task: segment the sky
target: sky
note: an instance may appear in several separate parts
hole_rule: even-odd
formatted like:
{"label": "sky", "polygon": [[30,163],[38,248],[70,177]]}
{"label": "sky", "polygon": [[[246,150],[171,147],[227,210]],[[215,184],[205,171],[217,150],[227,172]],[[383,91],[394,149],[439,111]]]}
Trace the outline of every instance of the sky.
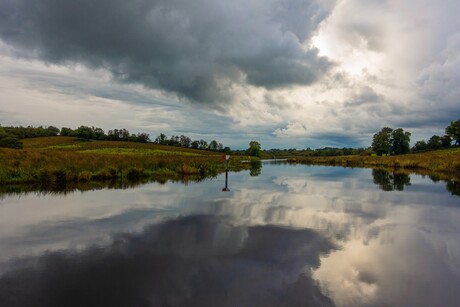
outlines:
{"label": "sky", "polygon": [[196,0],[78,0],[0,0],[0,125],[76,127],[82,125],[99,127],[107,131],[116,128],[127,128],[131,133],[147,132],[153,140],[159,134],[188,136],[193,139],[216,140],[234,149],[246,149],[251,140],[256,140],[266,149],[274,148],[369,147],[374,134],[384,127],[402,128],[412,133],[412,142],[442,134],[450,122],[460,118],[460,1],[456,0]]}

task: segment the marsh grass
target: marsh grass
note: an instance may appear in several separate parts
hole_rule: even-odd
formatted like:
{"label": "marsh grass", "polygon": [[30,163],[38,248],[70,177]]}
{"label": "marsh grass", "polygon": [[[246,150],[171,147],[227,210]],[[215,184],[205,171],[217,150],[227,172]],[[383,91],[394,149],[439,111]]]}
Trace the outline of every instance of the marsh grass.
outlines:
{"label": "marsh grass", "polygon": [[460,147],[422,153],[391,156],[350,156],[328,157],[298,157],[289,159],[290,162],[295,163],[318,165],[327,165],[349,167],[367,167],[372,168],[404,170],[419,173],[423,175],[427,175],[440,176],[445,179],[453,179],[460,182]]}
{"label": "marsh grass", "polygon": [[[84,141],[71,137],[46,137],[44,138],[28,139],[24,140],[24,149],[20,150],[8,149],[0,149],[0,183],[4,184],[23,183],[35,183],[55,185],[65,183],[82,183],[94,181],[112,181],[122,179],[133,181],[161,178],[179,179],[185,176],[196,176],[201,177],[214,176],[225,169],[220,155],[213,152],[149,144],[122,142],[98,141]],[[240,158],[234,157],[230,166],[234,170],[248,168],[241,162]]]}

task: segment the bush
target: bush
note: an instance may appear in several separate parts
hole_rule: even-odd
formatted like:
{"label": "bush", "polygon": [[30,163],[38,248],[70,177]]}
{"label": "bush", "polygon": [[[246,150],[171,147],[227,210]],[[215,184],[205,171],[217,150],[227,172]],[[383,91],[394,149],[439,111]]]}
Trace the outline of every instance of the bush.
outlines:
{"label": "bush", "polygon": [[23,148],[23,144],[17,138],[8,136],[1,139],[0,140],[0,147],[9,148],[21,149]]}

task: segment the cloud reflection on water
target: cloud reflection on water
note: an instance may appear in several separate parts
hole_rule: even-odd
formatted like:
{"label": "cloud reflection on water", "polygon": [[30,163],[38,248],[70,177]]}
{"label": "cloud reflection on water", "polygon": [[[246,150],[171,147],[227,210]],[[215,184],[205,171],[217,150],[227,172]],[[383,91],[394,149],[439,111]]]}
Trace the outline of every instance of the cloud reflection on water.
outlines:
{"label": "cloud reflection on water", "polygon": [[[345,178],[341,177],[327,177],[323,172],[320,180],[310,173],[305,176],[283,174],[270,179],[265,187],[254,190],[245,188],[237,191],[232,199],[215,203],[212,212],[223,215],[230,215],[244,224],[279,225],[314,229],[338,245],[339,249],[323,257],[321,266],[312,274],[338,305],[343,306],[455,306],[460,297],[456,288],[460,281],[460,246],[458,242],[460,215],[457,198],[448,195],[441,184],[434,184],[419,176],[413,175],[410,186],[407,175],[404,179],[405,192],[399,183],[391,183],[392,189],[382,189],[368,173],[366,181],[359,176]],[[364,173],[364,169],[355,172]]]}
{"label": "cloud reflection on water", "polygon": [[315,231],[307,229],[291,229],[273,226],[234,226],[229,219],[203,215],[186,217],[151,226],[140,234],[120,234],[115,238],[114,243],[105,248],[93,247],[80,252],[62,251],[49,253],[37,258],[28,258],[15,261],[16,268],[4,274],[0,279],[0,301],[10,306],[208,306],[333,306],[332,301],[322,293],[310,275],[311,270],[320,266],[320,255],[331,251],[334,245]]}
{"label": "cloud reflection on water", "polygon": [[[174,263],[171,275],[176,273],[176,266],[186,272],[183,283],[179,283],[181,291],[191,291],[201,280],[192,280],[192,275],[202,277],[217,287],[210,289],[218,294],[229,271],[237,271],[242,285],[254,281],[265,287],[279,289],[275,293],[280,301],[297,288],[317,289],[313,280],[318,280],[322,290],[339,306],[454,306],[460,299],[460,294],[454,287],[460,283],[460,221],[459,198],[446,193],[444,182],[435,183],[418,175],[410,175],[410,185],[404,180],[404,192],[390,180],[393,189],[381,189],[369,170],[275,165],[264,165],[262,173],[256,177],[250,177],[248,173],[230,173],[230,192],[222,193],[223,179],[187,186],[172,184],[161,186],[153,184],[130,191],[114,191],[83,194],[79,197],[67,197],[65,204],[48,204],[48,199],[38,206],[35,199],[28,205],[21,202],[11,205],[7,203],[1,208],[6,224],[19,223],[25,243],[7,235],[17,229],[5,227],[8,232],[0,232],[0,244],[8,249],[17,243],[18,249],[35,247],[37,252],[69,248],[65,244],[69,237],[86,246],[100,243],[94,234],[106,235],[105,245],[112,233],[137,232],[146,225],[185,216],[205,215],[209,222],[199,230],[206,244],[195,242],[197,230],[189,221],[200,223],[200,219],[183,218],[158,226],[153,226],[142,235],[118,236],[118,242],[124,242],[134,248],[137,239],[141,245],[149,230],[153,241],[164,246],[157,250],[180,258]],[[242,293],[248,301],[253,299],[251,289],[239,289],[234,284],[229,291],[250,291]],[[303,242],[313,240],[315,248],[307,253],[296,238]],[[98,248],[75,253],[77,259],[83,259]],[[187,271],[189,262],[182,262],[184,257],[196,268],[193,274]],[[314,238],[325,238],[329,245],[318,245]],[[58,246],[53,246],[56,236],[62,239]],[[115,244],[107,249],[120,253]],[[64,261],[70,261],[69,254],[63,253]],[[293,244],[285,246],[281,244],[285,240]],[[158,229],[165,229],[160,239]],[[127,254],[143,259],[141,254]],[[144,276],[148,285],[154,281]],[[287,253],[286,262],[280,250]],[[101,204],[101,197],[108,197]],[[269,263],[276,263],[274,270]]]}

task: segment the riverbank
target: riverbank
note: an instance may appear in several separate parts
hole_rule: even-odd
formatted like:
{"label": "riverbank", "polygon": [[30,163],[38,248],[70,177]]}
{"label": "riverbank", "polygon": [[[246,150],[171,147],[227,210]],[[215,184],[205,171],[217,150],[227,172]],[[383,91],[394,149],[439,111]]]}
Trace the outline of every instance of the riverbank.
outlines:
{"label": "riverbank", "polygon": [[[45,138],[23,139],[24,149],[0,149],[0,184],[45,184],[50,185],[91,182],[96,181],[121,181],[160,180],[164,179],[181,180],[185,178],[190,178],[197,180],[214,176],[226,170],[222,158],[222,153],[152,144],[125,142],[101,141],[86,141],[73,137],[43,137]],[[240,163],[248,157],[232,157],[229,166],[229,170],[236,171],[248,168],[247,164]]]}
{"label": "riverbank", "polygon": [[314,165],[338,166],[349,167],[360,167],[386,169],[415,172],[424,175],[431,175],[439,177],[442,179],[452,179],[460,181],[460,148],[456,147],[448,149],[419,153],[391,156],[346,156],[324,157],[297,157],[289,158],[288,161],[292,163],[296,163]]}

